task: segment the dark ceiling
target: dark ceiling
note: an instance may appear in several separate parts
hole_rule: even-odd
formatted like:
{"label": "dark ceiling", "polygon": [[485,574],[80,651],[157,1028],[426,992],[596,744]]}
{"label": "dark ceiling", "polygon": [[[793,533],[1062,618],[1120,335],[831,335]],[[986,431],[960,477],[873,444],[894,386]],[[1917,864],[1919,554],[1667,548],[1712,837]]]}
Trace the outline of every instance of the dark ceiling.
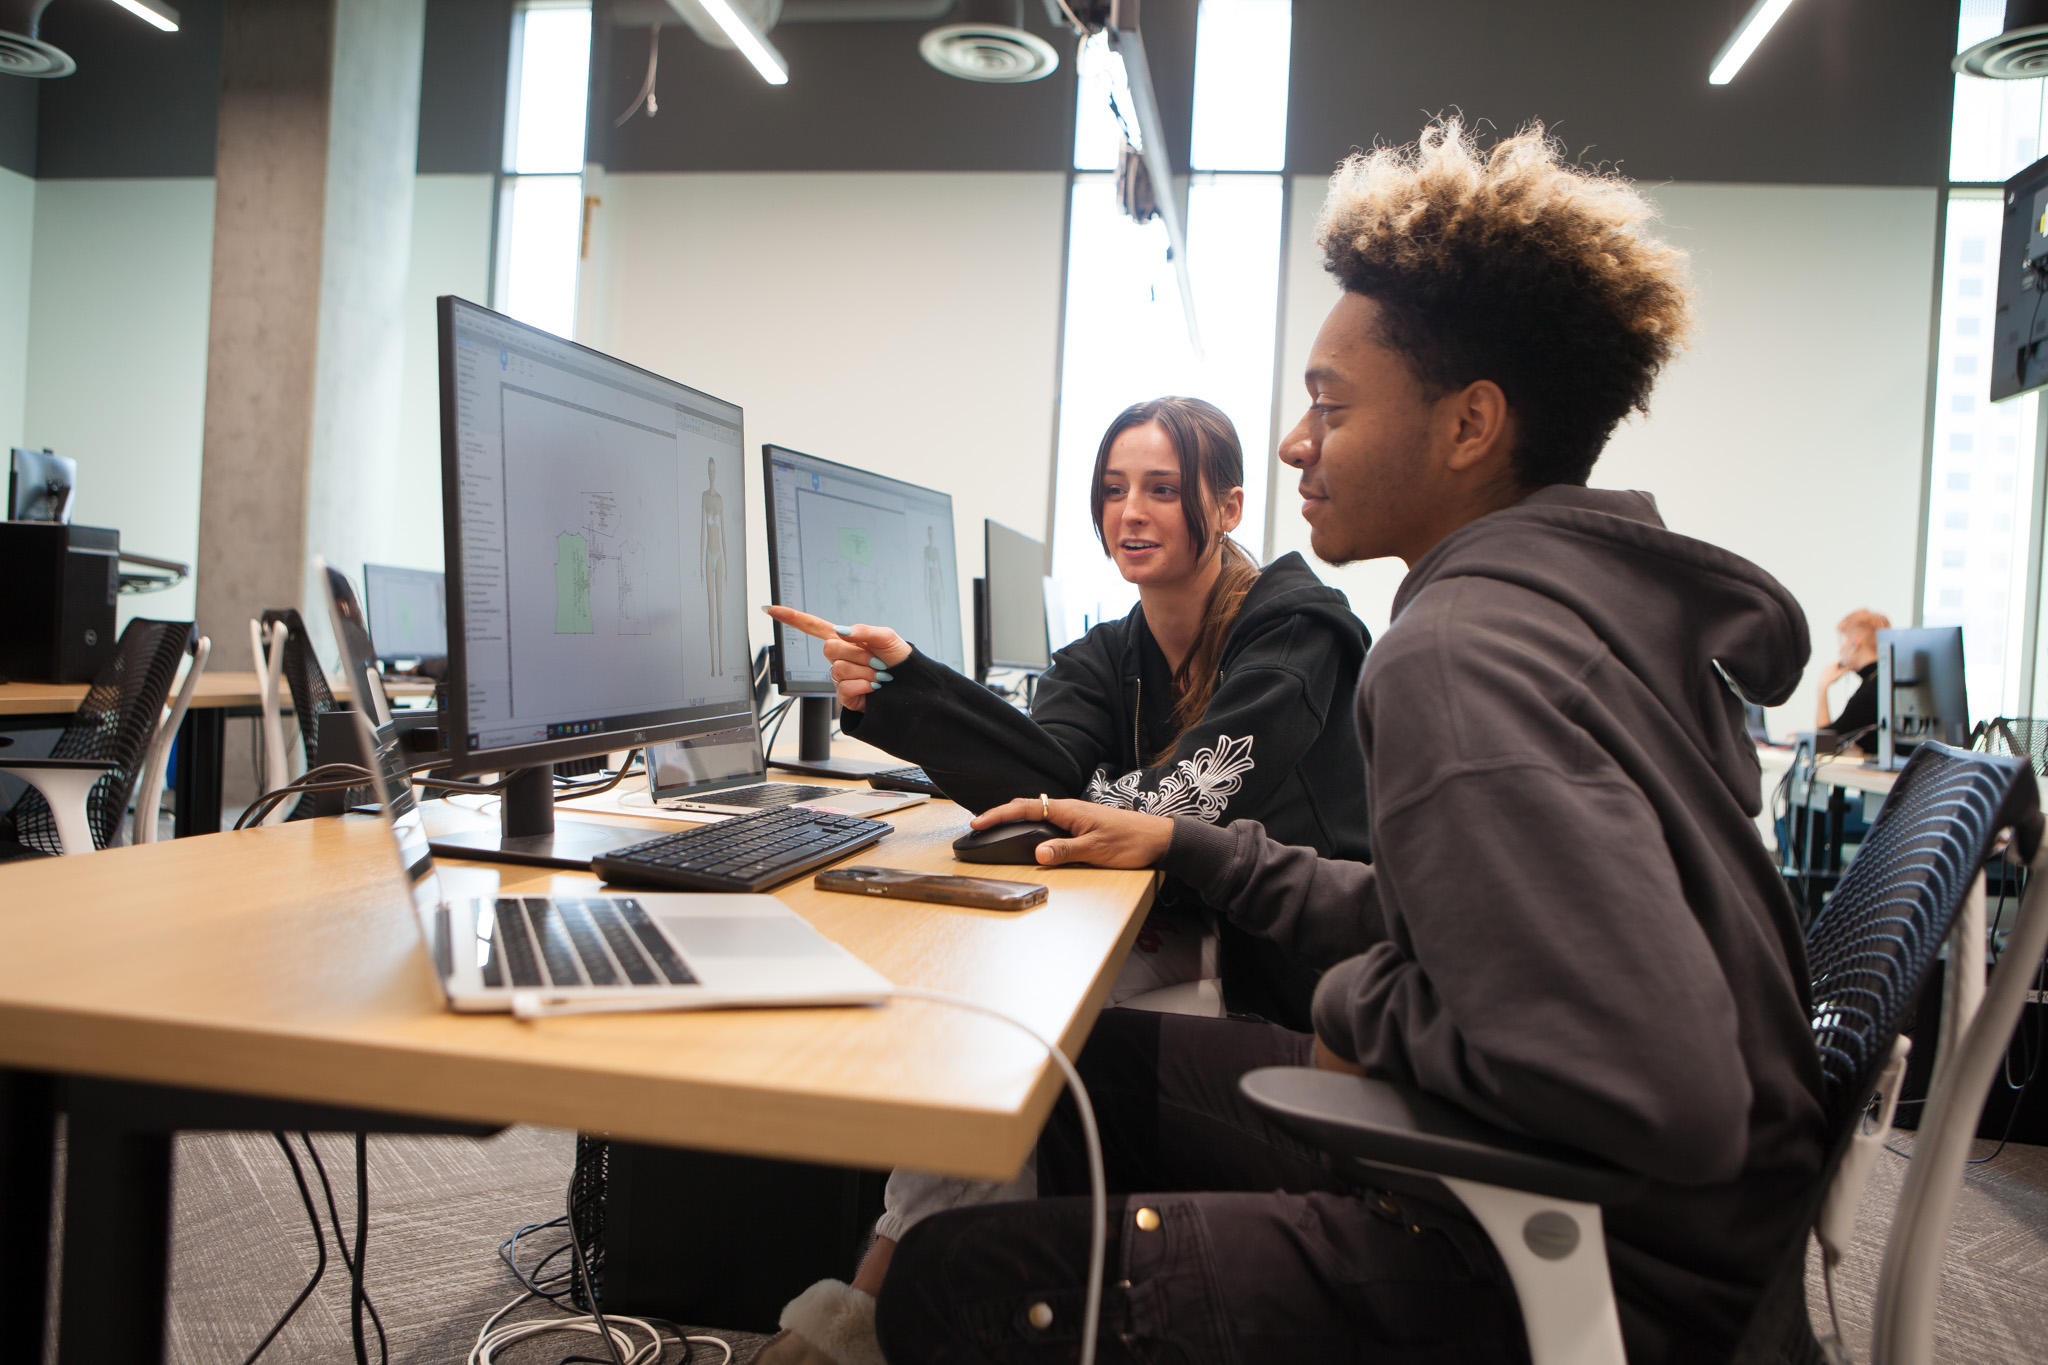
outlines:
{"label": "dark ceiling", "polygon": [[1646,180],[1932,185],[1946,181],[1957,18],[1956,0],[1797,0],[1729,86],[1713,87],[1705,79],[1710,62],[1748,8],[1751,0],[1432,0],[1295,0],[1288,163],[1295,172],[1326,172],[1352,148],[1412,140],[1431,113],[1456,109],[1506,130],[1540,117],[1575,150]]}
{"label": "dark ceiling", "polygon": [[[1296,0],[1287,166],[1296,173],[1324,174],[1353,147],[1411,140],[1431,113],[1454,109],[1503,129],[1540,117],[1575,150],[1646,180],[1931,185],[1945,181],[1957,0],[1798,0],[1731,86],[1709,87],[1704,72],[1749,0]],[[647,29],[611,25],[609,0],[601,0],[593,63],[591,153],[614,171],[753,170],[1065,170],[1072,145],[1074,39],[1049,28],[1042,3],[1023,5],[1027,25],[1052,40],[1063,62],[1052,78],[1021,86],[974,85],[935,73],[916,56],[916,39],[929,23],[782,24],[773,37],[792,67],[788,86],[767,87],[736,53],[707,47],[681,24],[663,29],[659,117],[610,126],[646,71]],[[163,36],[101,0],[58,0],[45,14],[44,32],[79,59],[79,74],[47,83],[0,75],[0,165],[49,178],[211,174],[221,5],[267,0],[182,0],[184,31]],[[429,0],[419,156],[421,171],[489,173],[500,156],[510,0]],[[1144,21],[1175,164],[1185,166],[1195,0],[1144,0]]]}

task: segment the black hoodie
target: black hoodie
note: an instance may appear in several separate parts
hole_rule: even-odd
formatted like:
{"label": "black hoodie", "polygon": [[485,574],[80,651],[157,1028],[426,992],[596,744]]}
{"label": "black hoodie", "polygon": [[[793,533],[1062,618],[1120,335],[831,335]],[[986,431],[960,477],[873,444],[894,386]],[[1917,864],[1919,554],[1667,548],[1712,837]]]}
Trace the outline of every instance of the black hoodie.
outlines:
{"label": "black hoodie", "polygon": [[[1350,701],[1370,639],[1341,593],[1322,584],[1297,553],[1267,564],[1243,600],[1222,654],[1217,685],[1202,719],[1175,742],[1169,668],[1138,607],[1122,620],[1104,623],[1058,653],[1040,682],[1030,716],[920,653],[891,669],[893,679],[869,697],[865,711],[844,713],[844,732],[922,766],[948,796],[978,813],[1016,797],[1046,794],[1217,822],[1260,820],[1275,836],[1334,858],[1368,858],[1364,768]],[[1219,924],[1223,988],[1228,1008],[1306,1029],[1317,972],[1274,944],[1225,922]],[[1203,899],[1170,878],[1159,898],[1169,908]],[[1167,762],[1149,762],[1171,746]]]}
{"label": "black hoodie", "polygon": [[1649,1194],[1606,1215],[1608,1249],[1632,1365],[1724,1359],[1785,1248],[1822,1164],[1823,1130],[1802,938],[1792,904],[1753,822],[1760,808],[1760,768],[1729,678],[1754,702],[1781,703],[1798,681],[1809,652],[1804,615],[1779,583],[1737,556],[1665,530],[1645,494],[1552,487],[1456,531],[1416,563],[1396,596],[1394,622],[1364,668],[1357,704],[1373,796],[1374,867],[1320,860],[1244,823],[1225,830],[1179,821],[1165,866],[1252,927],[1329,968],[1315,997],[1316,1030],[1333,1050],[1379,1075],[1414,1084],[1503,1126],[1582,1149],[1652,1178]]}

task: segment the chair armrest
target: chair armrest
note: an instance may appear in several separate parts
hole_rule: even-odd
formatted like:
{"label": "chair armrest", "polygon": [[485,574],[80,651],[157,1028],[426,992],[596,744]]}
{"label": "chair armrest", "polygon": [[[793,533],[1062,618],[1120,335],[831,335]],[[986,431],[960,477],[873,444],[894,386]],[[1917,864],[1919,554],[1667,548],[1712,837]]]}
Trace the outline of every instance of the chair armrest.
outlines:
{"label": "chair armrest", "polygon": [[1326,1151],[1363,1162],[1467,1180],[1565,1200],[1602,1205],[1627,1203],[1642,1194],[1648,1179],[1576,1152],[1499,1129],[1411,1087],[1314,1068],[1270,1067],[1251,1071],[1240,1079],[1242,1093],[1283,1129]]}
{"label": "chair armrest", "polygon": [[40,758],[18,757],[8,757],[0,761],[0,771],[18,769],[84,771],[88,770],[111,771],[119,765],[113,761],[46,757]]}

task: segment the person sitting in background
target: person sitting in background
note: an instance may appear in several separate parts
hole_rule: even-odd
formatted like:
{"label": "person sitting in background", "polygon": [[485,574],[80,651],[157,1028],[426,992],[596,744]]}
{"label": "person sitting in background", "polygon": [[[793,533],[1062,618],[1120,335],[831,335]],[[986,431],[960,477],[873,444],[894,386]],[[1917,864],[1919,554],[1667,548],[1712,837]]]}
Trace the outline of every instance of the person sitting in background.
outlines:
{"label": "person sitting in background", "polygon": [[[1837,625],[1838,656],[1822,673],[1816,707],[1816,729],[1833,731],[1841,744],[1868,753],[1878,750],[1874,732],[1878,719],[1877,647],[1876,631],[1892,627],[1888,617],[1864,608],[1848,613]],[[1853,673],[1862,680],[1840,712],[1831,719],[1829,711],[1829,690],[1838,680]]]}

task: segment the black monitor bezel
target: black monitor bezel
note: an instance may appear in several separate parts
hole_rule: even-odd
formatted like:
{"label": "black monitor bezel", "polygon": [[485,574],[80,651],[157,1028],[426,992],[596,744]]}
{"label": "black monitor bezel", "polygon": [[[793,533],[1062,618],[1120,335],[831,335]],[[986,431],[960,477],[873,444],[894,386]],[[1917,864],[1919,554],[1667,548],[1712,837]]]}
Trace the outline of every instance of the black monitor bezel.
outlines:
{"label": "black monitor bezel", "polygon": [[[380,664],[408,658],[442,658],[447,654],[447,596],[445,571],[436,571],[389,564],[374,564],[366,561],[362,564],[363,576],[362,609],[372,645],[376,650],[375,658]],[[441,654],[422,654],[407,652],[391,652],[383,650],[376,640],[376,623],[368,613],[369,586],[372,569],[409,574],[433,574],[442,580],[443,617],[442,628],[443,638]]]}
{"label": "black monitor bezel", "polygon": [[[471,732],[467,708],[466,635],[461,556],[460,464],[454,395],[454,309],[458,303],[560,344],[740,411],[742,453],[744,449],[744,412],[742,406],[450,294],[437,297],[436,305],[441,424],[445,602],[449,645],[441,718],[446,740],[447,770],[451,776],[505,772],[598,755],[691,736],[752,715],[751,694],[736,704],[739,709],[687,708],[689,715],[662,713],[664,719],[584,735],[483,749],[470,749]],[[744,526],[744,478],[740,482],[741,506],[735,524]],[[734,558],[744,576],[744,556]]]}
{"label": "black monitor bezel", "polygon": [[[988,661],[991,668],[1043,672],[1051,667],[1051,653],[1049,622],[1044,614],[1042,586],[1045,544],[1007,525],[984,518],[984,578],[987,583],[987,615]],[[996,583],[993,573],[992,532],[996,528],[1039,547],[1041,566],[1040,623],[1044,638],[1044,656],[1041,660],[1029,661],[1008,660],[998,656],[995,647],[997,634],[994,604],[997,599]]]}
{"label": "black monitor bezel", "polygon": [[[2041,307],[2044,289],[2025,289],[2022,282],[2040,266],[2029,267],[2024,262],[2033,236],[2030,230],[2034,197],[2048,188],[2048,158],[2044,156],[2003,183],[2003,208],[1994,288],[1992,352],[1988,380],[1989,402],[2000,402],[2048,384],[2048,356],[2041,353],[2046,348],[2034,340],[2048,321],[2048,310]],[[2031,335],[2015,335],[2009,345],[2005,327],[2015,324],[2023,312],[2028,321],[2019,329]]]}
{"label": "black monitor bezel", "polygon": [[[772,468],[775,452],[847,471],[851,475],[878,480],[946,500],[949,531],[955,535],[956,557],[953,591],[957,601],[959,586],[957,555],[957,528],[953,523],[953,500],[951,494],[856,466],[826,459],[771,442],[761,445],[765,512],[770,575],[770,600],[773,605],[788,605],[781,600],[776,510]],[[836,696],[836,685],[831,681],[789,683],[783,657],[783,631],[788,628],[776,622],[771,631],[771,680],[784,696]],[[963,664],[969,651],[963,622]]]}

